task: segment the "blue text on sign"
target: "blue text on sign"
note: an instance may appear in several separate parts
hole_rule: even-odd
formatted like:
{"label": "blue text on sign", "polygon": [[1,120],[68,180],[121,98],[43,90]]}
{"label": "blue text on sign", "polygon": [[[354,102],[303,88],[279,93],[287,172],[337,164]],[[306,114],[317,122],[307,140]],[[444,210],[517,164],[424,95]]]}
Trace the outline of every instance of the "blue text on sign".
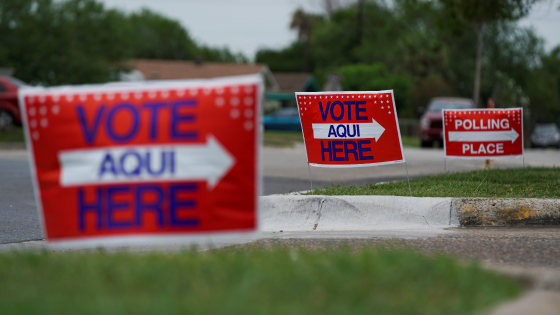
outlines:
{"label": "blue text on sign", "polygon": [[[156,216],[158,227],[195,227],[199,225],[199,219],[195,217],[186,217],[180,214],[185,211],[193,211],[198,203],[193,199],[179,197],[186,193],[194,193],[199,189],[196,184],[179,183],[170,185],[166,189],[157,185],[142,185],[133,188],[127,185],[106,186],[96,188],[94,198],[87,198],[83,188],[78,189],[78,222],[80,231],[86,231],[86,215],[95,220],[95,226],[98,231],[138,228],[143,225],[143,218],[146,212]],[[120,212],[131,212],[133,218],[125,219],[117,219],[116,214]],[[122,200],[122,197],[132,197],[132,202]],[[148,196],[155,197],[148,201]]]}
{"label": "blue text on sign", "polygon": [[[143,103],[141,107],[135,106],[129,103],[120,103],[108,109],[106,105],[102,105],[97,108],[93,117],[88,119],[84,106],[80,105],[76,106],[76,112],[81,128],[82,133],[87,144],[91,144],[95,142],[101,127],[103,127],[105,133],[110,140],[117,143],[129,142],[137,136],[140,129],[140,113],[143,111],[148,111],[150,116],[148,127],[148,135],[151,140],[157,140],[159,136],[157,132],[159,123],[159,117],[162,110],[167,109],[170,115],[169,136],[171,140],[196,140],[199,134],[193,130],[183,130],[182,126],[185,124],[193,124],[196,120],[194,113],[183,113],[182,109],[196,107],[197,101],[193,99],[170,102],[151,102]],[[119,133],[116,131],[117,115],[128,115],[132,123],[127,131]]]}
{"label": "blue text on sign", "polygon": [[[352,116],[352,108],[354,108],[355,118],[357,120],[368,120],[367,115],[363,117],[360,113],[366,112],[366,108],[359,106],[361,105],[365,105],[367,101],[344,101],[344,105],[341,101],[336,101],[332,103],[328,101],[324,110],[322,102],[319,102],[319,105],[322,118],[325,122],[329,114],[334,121],[339,121],[344,118],[345,112],[347,113],[347,119],[349,120],[353,119]],[[335,114],[335,108],[340,108],[340,114],[338,115]],[[345,110],[345,104],[346,106],[346,111]]]}
{"label": "blue text on sign", "polygon": [[344,141],[324,141],[327,143],[321,142],[321,152],[322,160],[325,161],[325,157],[328,156],[328,161],[350,161],[349,157],[353,156],[354,160],[372,160],[375,158],[372,156],[366,156],[365,153],[371,151],[371,148],[365,147],[363,145],[370,145],[372,141],[368,140],[360,140],[356,141],[352,140],[346,140]]}
{"label": "blue text on sign", "polygon": [[[171,150],[158,152],[152,151],[140,152],[136,150],[129,150],[118,156],[114,156],[115,153],[107,152],[104,157],[99,168],[99,178],[101,178],[105,175],[109,174],[113,176],[123,175],[127,177],[139,177],[143,175],[156,176],[160,176],[165,173],[170,175],[175,173],[175,152]],[[159,153],[159,167],[154,166],[154,155]]]}
{"label": "blue text on sign", "polygon": [[339,138],[347,138],[360,137],[360,125],[358,124],[352,124],[352,128],[350,128],[350,124],[340,124],[342,125],[337,125],[335,129],[335,125],[330,125],[328,136],[330,139],[330,137]]}

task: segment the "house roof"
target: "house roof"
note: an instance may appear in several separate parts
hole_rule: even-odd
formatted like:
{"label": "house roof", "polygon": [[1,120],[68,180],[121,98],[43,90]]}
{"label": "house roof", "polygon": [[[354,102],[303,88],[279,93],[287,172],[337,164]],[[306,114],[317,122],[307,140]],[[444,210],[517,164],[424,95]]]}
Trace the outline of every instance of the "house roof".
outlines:
{"label": "house roof", "polygon": [[144,76],[146,80],[169,80],[184,79],[211,78],[229,76],[255,74],[266,71],[267,67],[262,64],[242,64],[226,63],[204,62],[200,64],[190,61],[155,60],[141,59],[134,59],[129,62],[130,67],[141,72]]}
{"label": "house roof", "polygon": [[312,74],[308,73],[294,73],[278,72],[274,72],[273,74],[280,88],[276,93],[290,93],[301,92],[304,88],[312,76]]}
{"label": "house roof", "polygon": [[272,99],[286,101],[291,101],[295,100],[295,92],[315,92],[322,91],[314,76],[310,73],[296,73],[278,72],[274,72],[273,75],[278,87],[276,90],[267,92],[267,99]]}

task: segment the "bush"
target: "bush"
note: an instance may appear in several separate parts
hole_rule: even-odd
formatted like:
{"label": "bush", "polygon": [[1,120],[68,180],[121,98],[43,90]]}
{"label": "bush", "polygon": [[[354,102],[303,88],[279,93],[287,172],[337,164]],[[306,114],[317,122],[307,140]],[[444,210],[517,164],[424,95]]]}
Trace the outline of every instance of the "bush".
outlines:
{"label": "bush", "polygon": [[364,64],[357,64],[344,66],[339,68],[338,72],[342,77],[342,86],[345,91],[365,91],[394,90],[394,96],[397,109],[401,117],[413,117],[414,113],[410,100],[410,93],[412,86],[411,80],[407,77],[391,74],[383,63],[374,63],[370,65]]}

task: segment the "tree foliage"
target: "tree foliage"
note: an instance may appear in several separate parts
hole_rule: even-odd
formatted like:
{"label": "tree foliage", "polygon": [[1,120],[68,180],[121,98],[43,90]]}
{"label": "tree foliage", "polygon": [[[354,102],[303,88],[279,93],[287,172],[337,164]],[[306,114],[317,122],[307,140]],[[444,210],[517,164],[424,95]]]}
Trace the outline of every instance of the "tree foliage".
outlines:
{"label": "tree foliage", "polygon": [[[461,21],[478,26],[482,24],[498,21],[512,21],[520,19],[528,14],[532,6],[537,0],[495,0],[491,1],[485,0],[439,0],[444,16],[450,17],[445,20],[445,26],[454,28],[454,31],[460,31],[460,24],[456,23],[449,23],[455,21]],[[442,18],[441,22],[444,22]]]}
{"label": "tree foliage", "polygon": [[91,1],[75,0],[59,3],[48,0],[2,0],[0,7],[0,64],[15,68],[17,77],[33,83],[58,84],[70,83],[99,82],[105,81],[110,75],[110,64],[124,59],[129,53],[125,45],[117,45],[122,38],[126,38],[126,30],[121,27],[125,20],[125,15],[113,10],[105,10],[102,4]]}
{"label": "tree foliage", "polygon": [[[531,115],[531,122],[560,119],[552,115],[555,109],[560,110],[558,98],[559,89],[553,85],[554,80],[558,80],[558,69],[554,67],[557,56],[545,53],[543,40],[536,35],[532,29],[519,27],[514,20],[527,13],[534,0],[499,0],[495,1],[469,0],[442,0],[434,1],[412,0],[395,0],[389,4],[383,1],[367,0],[363,3],[361,41],[357,41],[358,4],[349,5],[332,12],[329,19],[316,20],[310,36],[310,66],[320,83],[325,83],[327,73],[345,71],[342,84],[346,88],[359,78],[365,73],[383,65],[390,75],[405,78],[409,82],[407,100],[400,101],[399,117],[414,116],[416,106],[426,106],[431,97],[442,96],[473,97],[478,31],[473,25],[481,21],[485,23],[483,38],[484,49],[481,55],[480,106],[485,106],[485,100],[492,96],[498,107],[524,106]],[[261,49],[257,54],[257,61],[268,64],[272,71],[303,71],[304,49],[295,50],[297,41],[287,47],[279,50]],[[382,72],[372,72],[368,75],[386,77]],[[473,5],[482,1],[481,7]]]}
{"label": "tree foliage", "polygon": [[144,58],[186,60],[192,60],[198,57],[208,61],[247,62],[247,58],[240,54],[232,53],[228,48],[214,48],[197,43],[177,21],[145,9],[129,14],[113,9],[107,9],[102,3],[95,0],[67,0],[63,1],[43,0],[1,0],[0,5],[0,66],[14,68],[16,77],[33,84],[55,85],[105,82],[113,79],[117,70],[126,68],[124,63],[131,58]]}
{"label": "tree foliage", "polygon": [[181,26],[179,22],[160,15],[145,8],[138,12],[132,13],[129,17],[130,25],[132,29],[134,52],[134,56],[138,58],[157,59],[169,59],[174,60],[189,59],[193,58],[197,49],[197,45],[185,29]]}
{"label": "tree foliage", "polygon": [[343,77],[342,86],[345,91],[364,91],[387,90],[393,89],[395,93],[395,102],[398,110],[410,110],[409,97],[412,83],[408,77],[391,74],[383,63],[375,63],[370,65],[366,64],[356,64],[344,66],[339,68],[338,73]]}
{"label": "tree foliage", "polygon": [[[297,72],[304,71],[305,67],[304,50],[305,43],[301,41],[296,41],[284,48],[279,50],[269,49],[259,49],[256,54],[255,59],[256,63],[262,63],[267,64],[270,69],[274,69],[274,71],[287,72]],[[314,69],[312,63],[310,69]]]}
{"label": "tree foliage", "polygon": [[547,55],[543,56],[541,65],[529,73],[526,82],[526,92],[529,96],[530,100],[530,114],[531,124],[538,122],[547,123],[557,123],[560,127],[560,46],[558,46]]}

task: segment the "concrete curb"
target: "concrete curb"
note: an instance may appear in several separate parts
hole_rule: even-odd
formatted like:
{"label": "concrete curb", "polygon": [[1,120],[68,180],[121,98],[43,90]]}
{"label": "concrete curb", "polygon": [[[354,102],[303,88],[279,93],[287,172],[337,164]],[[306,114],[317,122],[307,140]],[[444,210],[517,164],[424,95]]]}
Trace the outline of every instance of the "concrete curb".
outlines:
{"label": "concrete curb", "polygon": [[514,199],[492,198],[446,198],[383,196],[331,196],[273,195],[260,198],[261,215],[260,220],[262,231],[359,231],[389,229],[416,229],[445,228],[463,226],[502,226],[525,225],[560,225],[560,199]]}
{"label": "concrete curb", "polygon": [[453,198],[426,198],[383,196],[314,196],[275,195],[261,197],[261,231],[358,231],[403,228],[419,229],[449,227],[458,226],[459,222],[457,217],[450,212]]}
{"label": "concrete curb", "polygon": [[560,199],[513,198],[509,199],[499,198],[458,198],[453,200],[452,205],[452,211],[457,213],[460,224],[464,226],[500,226],[523,225],[560,225]]}

